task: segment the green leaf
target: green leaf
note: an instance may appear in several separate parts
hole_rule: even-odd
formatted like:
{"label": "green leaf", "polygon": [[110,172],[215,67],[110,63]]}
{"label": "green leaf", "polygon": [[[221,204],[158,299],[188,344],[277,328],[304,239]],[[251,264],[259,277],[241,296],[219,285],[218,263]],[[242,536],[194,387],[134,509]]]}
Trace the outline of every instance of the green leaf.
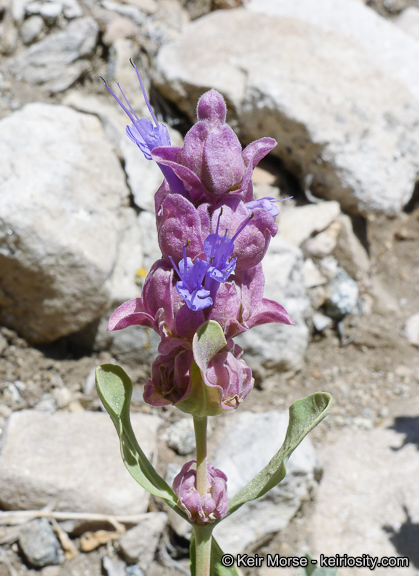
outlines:
{"label": "green leaf", "polygon": [[289,409],[289,423],[285,439],[282,446],[263,470],[234,496],[229,502],[227,517],[247,502],[262,496],[279,483],[285,477],[286,471],[285,465],[294,450],[308,433],[323,420],[330,410],[332,399],[330,394],[322,392],[317,392],[292,404]]}
{"label": "green leaf", "polygon": [[121,367],[109,363],[96,368],[96,386],[98,394],[116,429],[120,440],[120,448],[123,461],[126,467],[134,479],[145,489],[152,494],[161,498],[185,520],[189,521],[186,515],[177,507],[177,496],[160,475],[156,471],[140,447],[133,431],[130,419],[130,405],[133,387],[130,379]]}
{"label": "green leaf", "polygon": [[[214,537],[211,537],[211,565],[210,576],[240,576],[240,575],[235,565],[229,567],[223,566],[221,559],[224,554]],[[195,539],[194,533],[192,533],[190,543],[190,562],[191,576],[196,576],[196,562]]]}
{"label": "green leaf", "polygon": [[186,399],[176,404],[177,408],[198,417],[213,416],[219,415],[224,411],[221,405],[222,394],[220,388],[206,385],[204,381],[207,368],[210,361],[227,344],[221,326],[216,322],[211,320],[201,325],[195,334],[193,340],[193,347],[194,361],[190,370],[191,386],[191,390]]}

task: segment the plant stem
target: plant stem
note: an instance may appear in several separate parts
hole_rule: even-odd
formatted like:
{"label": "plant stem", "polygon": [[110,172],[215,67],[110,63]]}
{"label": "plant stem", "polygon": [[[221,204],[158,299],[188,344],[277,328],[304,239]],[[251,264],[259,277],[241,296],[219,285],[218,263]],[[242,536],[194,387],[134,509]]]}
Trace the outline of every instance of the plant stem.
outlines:
{"label": "plant stem", "polygon": [[195,524],[194,528],[196,555],[196,569],[195,576],[210,576],[211,562],[211,549],[212,527],[211,525],[203,525]]}
{"label": "plant stem", "polygon": [[196,443],[197,475],[197,489],[200,495],[205,495],[208,491],[207,458],[207,417],[199,417],[193,416]]}
{"label": "plant stem", "polygon": [[[207,417],[199,417],[193,416],[196,443],[197,477],[197,490],[201,496],[205,495],[208,491],[207,456]],[[194,527],[196,555],[196,576],[210,576],[211,558],[211,539],[212,527],[205,525],[199,525],[199,520]]]}

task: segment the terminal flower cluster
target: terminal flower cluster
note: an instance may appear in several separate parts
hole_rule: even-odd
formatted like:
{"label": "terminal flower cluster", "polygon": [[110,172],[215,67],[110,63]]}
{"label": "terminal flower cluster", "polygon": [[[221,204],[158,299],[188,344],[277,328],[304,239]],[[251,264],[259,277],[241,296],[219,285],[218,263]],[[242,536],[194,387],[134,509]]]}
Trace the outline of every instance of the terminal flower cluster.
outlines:
{"label": "terminal flower cluster", "polygon": [[252,389],[253,380],[250,369],[241,357],[242,350],[233,342],[233,338],[255,326],[271,322],[292,324],[291,318],[281,305],[263,297],[264,279],[261,262],[268,249],[270,240],[277,232],[275,218],[279,212],[271,196],[256,200],[253,195],[252,174],[256,165],[277,144],[272,138],[262,138],[250,144],[243,150],[236,135],[226,122],[226,105],[221,95],[214,90],[207,91],[200,99],[197,108],[198,121],[187,133],[182,147],[172,146],[167,128],[157,120],[147,99],[138,71],[135,67],[153,122],[137,116],[122,91],[120,99],[106,86],[130,118],[127,134],[147,158],[157,162],[165,178],[154,198],[158,239],[162,256],[151,268],[145,281],[141,297],[124,303],[111,316],[107,330],[118,330],[135,325],[150,327],[160,335],[159,355],[153,363],[151,377],[145,387],[144,399],[153,406],[181,404],[189,396],[192,386],[192,374],[196,367],[192,344],[194,336],[200,326],[211,319],[221,326],[227,344],[210,358],[200,376],[204,385],[218,390],[220,412],[236,408]]}

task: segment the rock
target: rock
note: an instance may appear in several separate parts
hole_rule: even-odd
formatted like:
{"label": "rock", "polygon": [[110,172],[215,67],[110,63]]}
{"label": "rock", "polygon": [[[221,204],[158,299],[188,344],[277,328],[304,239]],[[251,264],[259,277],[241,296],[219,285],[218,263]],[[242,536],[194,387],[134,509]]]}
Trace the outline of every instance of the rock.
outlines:
{"label": "rock", "polygon": [[131,38],[135,36],[137,32],[137,28],[135,24],[129,19],[125,17],[121,16],[117,16],[116,18],[112,19],[109,23],[106,28],[105,34],[103,36],[103,41],[106,46],[110,46],[117,40],[123,38]]}
{"label": "rock", "polygon": [[[318,467],[316,454],[310,439],[306,438],[292,455],[287,466],[287,474],[284,480],[266,495],[253,502],[247,503],[231,516],[216,527],[214,534],[222,549],[232,554],[248,552],[251,545],[262,540],[268,535],[284,529],[300,507],[303,500],[307,499],[315,484],[315,471]],[[227,422],[227,430],[222,433],[222,440],[216,449],[216,455],[214,459],[214,466],[222,470],[228,477],[227,487],[230,498],[247,483],[267,464],[279,448],[287,430],[288,414],[285,412],[270,411],[263,413],[242,412],[237,413]]]}
{"label": "rock", "polygon": [[266,256],[263,261],[263,268],[265,275],[265,286],[264,297],[275,300],[284,306],[295,322],[295,326],[287,326],[279,324],[267,324],[253,328],[235,339],[240,346],[245,350],[245,357],[252,369],[257,380],[262,380],[274,370],[285,371],[294,371],[301,368],[308,343],[309,330],[305,322],[309,315],[310,306],[304,283],[303,259],[300,249],[289,244],[278,236],[272,239]]}
{"label": "rock", "polygon": [[306,241],[302,247],[304,253],[307,255],[320,258],[328,255],[332,253],[336,247],[338,237],[340,232],[341,226],[339,222],[333,222],[327,229]]}
{"label": "rock", "polygon": [[[369,59],[376,67],[406,86],[416,99],[419,99],[419,79],[417,73],[417,62],[419,58],[419,45],[411,38],[395,27],[393,23],[381,17],[362,2],[333,0],[319,0],[315,5],[309,0],[302,0],[297,3],[292,0],[251,0],[247,6],[248,11],[261,13],[273,17],[293,18],[307,23],[325,32],[331,31],[346,37],[353,44],[359,46]],[[387,0],[385,4],[389,5],[391,1]]]}
{"label": "rock", "polygon": [[419,8],[414,6],[410,6],[404,10],[393,22],[398,25],[401,29],[409,35],[413,37],[417,41],[419,41]]}
{"label": "rock", "polygon": [[309,257],[304,262],[304,284],[307,289],[322,285],[323,285],[328,281],[321,273],[314,263]]}
{"label": "rock", "polygon": [[141,244],[143,252],[143,261],[145,270],[145,274],[148,272],[155,261],[161,258],[161,252],[159,247],[155,217],[153,213],[144,211],[138,215],[138,221],[141,237]]}
{"label": "rock", "polygon": [[16,50],[18,39],[18,33],[16,28],[12,20],[11,14],[8,11],[0,22],[0,54],[6,55],[10,55]]}
{"label": "rock", "polygon": [[[161,48],[156,62],[156,83],[163,94],[172,100],[192,118],[199,95],[210,87],[219,90],[227,99],[231,117],[243,141],[247,142],[265,136],[274,137],[279,143],[273,152],[301,182],[306,175],[311,175],[311,192],[323,198],[337,200],[346,212],[368,214],[374,212],[398,213],[412,196],[419,168],[419,135],[410,128],[419,123],[419,102],[405,85],[380,69],[365,57],[364,48],[336,32],[321,29],[310,22],[277,15],[267,15],[247,10],[217,11],[188,25],[179,39]],[[398,53],[404,57],[396,66],[403,76],[415,77],[417,85],[416,60],[411,55],[419,50],[419,45],[391,25],[389,29],[409,40]],[[356,2],[336,2],[335,19],[346,25],[340,6],[361,6]],[[388,43],[386,36],[373,50],[380,52],[379,46]],[[405,53],[409,53],[409,63],[404,69]],[[311,4],[313,13],[318,14],[316,2]],[[300,3],[288,2],[300,9]],[[362,14],[370,12],[364,6]],[[196,56],[192,59],[187,56],[192,53]]]}
{"label": "rock", "polygon": [[279,228],[279,235],[286,241],[295,246],[300,246],[311,237],[326,229],[337,219],[340,214],[340,207],[338,202],[321,202],[317,204],[312,204],[300,207],[284,207],[280,215]]}
{"label": "rock", "polygon": [[176,451],[178,454],[183,455],[191,454],[195,449],[195,438],[193,422],[192,418],[182,418],[182,419],[168,427],[167,432],[168,438],[167,442],[169,447]]}
{"label": "rock", "polygon": [[55,2],[49,2],[45,4],[37,1],[27,3],[26,9],[26,13],[30,15],[40,15],[48,26],[54,25],[58,17],[62,14],[63,8],[61,5]]}
{"label": "rock", "polygon": [[327,315],[336,320],[340,320],[349,314],[354,314],[357,309],[359,292],[357,283],[349,276],[345,270],[339,268],[335,277],[330,282],[328,286],[329,294],[325,304],[325,310]]}
{"label": "rock", "polygon": [[118,232],[119,243],[114,267],[111,275],[106,285],[110,293],[112,307],[116,307],[126,301],[140,296],[140,291],[136,281],[136,272],[143,267],[141,240],[141,235],[137,220],[137,216],[133,208],[121,208],[119,213]]}
{"label": "rock", "polygon": [[337,240],[336,246],[332,252],[342,268],[345,269],[351,277],[357,279],[368,274],[370,270],[370,262],[368,254],[366,250],[360,241],[354,233],[351,221],[347,215],[341,214],[336,221],[340,226],[339,234]]}
{"label": "rock", "polygon": [[406,322],[404,328],[404,333],[406,338],[412,345],[419,346],[419,313],[411,316]]}
{"label": "rock", "polygon": [[123,330],[108,332],[106,330],[108,323],[108,317],[104,317],[98,325],[94,345],[94,350],[109,350],[114,358],[128,366],[137,366],[141,364],[147,367],[147,378],[150,374],[150,366],[158,354],[158,346],[160,342],[160,336],[152,329],[139,326],[133,326]]}
{"label": "rock", "polygon": [[1,224],[0,322],[16,330],[30,342],[47,342],[77,331],[106,312],[111,297],[106,282],[113,270],[118,250],[118,209],[127,192],[121,168],[105,138],[98,120],[65,107],[46,104],[31,104],[1,121],[1,139],[0,146],[2,194],[0,198]]}
{"label": "rock", "polygon": [[64,554],[59,542],[49,521],[45,518],[41,518],[32,521],[23,529],[19,537],[19,546],[27,561],[30,565],[39,568],[49,565],[56,565],[64,562]]}
{"label": "rock", "polygon": [[146,17],[144,13],[136,6],[130,4],[126,5],[127,4],[122,5],[118,3],[111,0],[102,0],[101,5],[107,10],[115,12],[123,16],[128,18],[138,25],[143,25],[146,21]]}
{"label": "rock", "polygon": [[97,116],[100,120],[107,138],[111,143],[118,156],[122,161],[121,142],[125,135],[121,137],[121,128],[126,117],[122,110],[118,107],[113,105],[113,99],[108,99],[108,92],[104,88],[104,92],[101,96],[93,95],[77,88],[69,91],[63,99],[63,104],[67,106],[71,107],[80,112]]}
{"label": "rock", "polygon": [[22,78],[30,84],[41,84],[48,91],[54,93],[63,91],[72,85],[90,66],[88,58],[92,53],[95,47],[99,29],[97,23],[90,17],[73,20],[65,30],[53,33],[43,40],[31,46],[27,52],[16,60],[13,66],[13,70],[18,78]]}
{"label": "rock", "polygon": [[141,568],[137,565],[133,564],[135,565],[130,565],[126,567],[126,569],[125,576],[145,576],[145,574]]}
{"label": "rock", "polygon": [[126,564],[122,560],[116,557],[103,556],[103,569],[106,575],[107,576],[126,576]]}
{"label": "rock", "polygon": [[80,18],[83,15],[81,7],[77,0],[59,0],[60,4],[62,5],[63,9],[64,16],[68,19]]}
{"label": "rock", "polygon": [[21,36],[23,41],[26,45],[30,44],[36,40],[38,40],[43,30],[44,24],[43,19],[39,16],[32,16],[24,21],[21,28]]}
{"label": "rock", "polygon": [[[155,162],[147,160],[139,149],[125,134],[124,126],[122,123],[119,130],[123,136],[120,144],[125,163],[124,167],[127,175],[127,181],[132,193],[135,204],[138,208],[154,213],[154,196],[163,181],[163,176],[161,171]],[[178,132],[168,127],[169,135],[173,146],[183,146],[182,138]],[[143,109],[143,113],[139,113],[139,117],[143,117],[150,118],[150,114]]]}
{"label": "rock", "polygon": [[312,321],[315,329],[319,332],[321,332],[332,325],[332,320],[331,318],[320,313],[315,313],[314,315],[313,313]]}
{"label": "rock", "polygon": [[[369,430],[352,428],[341,429],[333,440],[325,443],[320,453],[324,466],[324,474],[316,496],[316,506],[310,521],[310,534],[308,546],[313,556],[341,554],[344,549],[351,550],[351,556],[361,556],[366,553],[374,557],[407,556],[414,559],[417,551],[416,537],[410,535],[415,532],[419,516],[419,503],[417,497],[417,484],[415,480],[419,473],[419,454],[414,437],[406,434],[407,430],[403,425],[408,421],[414,426],[417,435],[418,403],[410,400],[411,410],[403,412],[401,417]],[[412,565],[399,571],[409,576],[415,576],[417,569]],[[378,567],[373,571],[379,576],[385,576],[390,570]],[[366,576],[372,572],[369,568],[361,568],[356,571],[361,576]],[[353,569],[338,569],[344,576],[353,573]]]}
{"label": "rock", "polygon": [[127,531],[120,540],[121,551],[126,561],[130,564],[137,564],[143,571],[147,571],[154,558],[160,537],[167,524],[167,515],[161,511],[154,513],[150,513],[138,524],[133,528]]}
{"label": "rock", "polygon": [[148,15],[152,15],[156,13],[157,12],[159,7],[155,0],[125,0],[125,2],[124,3],[138,7],[141,11]]}
{"label": "rock", "polygon": [[[59,412],[53,414],[25,410],[12,413],[9,419],[0,459],[0,505],[7,509],[39,509],[54,502],[56,510],[89,512],[119,515],[144,513],[148,506],[149,494],[131,478],[121,460],[118,438],[111,420],[107,414],[92,412],[71,413]],[[147,457],[151,458],[156,449],[156,433],[161,421],[157,417],[138,413],[132,415],[133,428],[139,443]]]}

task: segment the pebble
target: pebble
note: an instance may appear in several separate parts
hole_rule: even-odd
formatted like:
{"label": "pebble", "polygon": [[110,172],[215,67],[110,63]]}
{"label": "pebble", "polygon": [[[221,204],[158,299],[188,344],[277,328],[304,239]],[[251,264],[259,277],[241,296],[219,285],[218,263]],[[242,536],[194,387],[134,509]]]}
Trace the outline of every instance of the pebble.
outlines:
{"label": "pebble", "polygon": [[195,436],[192,418],[182,418],[182,419],[168,427],[167,432],[168,438],[167,442],[169,447],[176,451],[179,455],[186,455],[192,453],[195,449]]}
{"label": "pebble", "polygon": [[130,564],[137,564],[142,570],[147,571],[154,558],[160,537],[168,522],[168,516],[163,512],[149,513],[144,519],[133,528],[127,531],[122,537],[120,541],[120,546],[123,557]]}
{"label": "pebble", "polygon": [[46,518],[42,518],[30,522],[26,528],[24,528],[19,538],[19,546],[28,563],[33,566],[39,568],[49,565],[56,565],[64,562],[64,554],[52,527]]}
{"label": "pebble", "polygon": [[330,295],[325,306],[326,314],[332,318],[339,320],[349,314],[353,314],[356,310],[358,302],[358,296],[359,292],[357,283],[348,275],[346,271],[341,268],[339,268],[336,275],[329,285],[331,290]]}
{"label": "pebble", "polygon": [[415,346],[419,346],[419,313],[418,313],[411,316],[406,322],[404,328],[404,334],[407,339],[411,344]]}

